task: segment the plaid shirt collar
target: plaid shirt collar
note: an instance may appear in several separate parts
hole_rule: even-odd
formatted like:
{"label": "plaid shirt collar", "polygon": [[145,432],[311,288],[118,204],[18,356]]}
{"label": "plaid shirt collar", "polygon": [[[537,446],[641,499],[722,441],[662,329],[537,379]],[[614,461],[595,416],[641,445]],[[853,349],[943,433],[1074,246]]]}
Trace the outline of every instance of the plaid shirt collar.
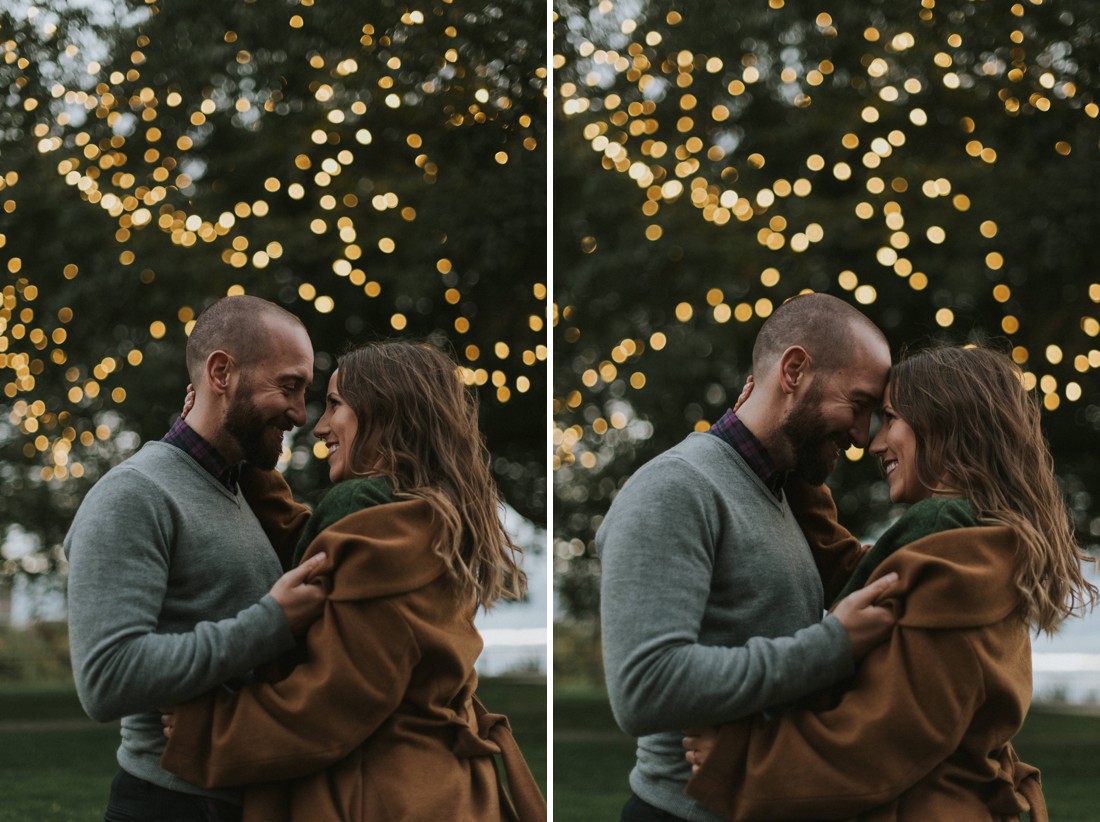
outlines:
{"label": "plaid shirt collar", "polygon": [[191,457],[232,493],[236,493],[239,466],[230,466],[213,446],[186,424],[183,418],[179,418],[161,441],[179,448]]}
{"label": "plaid shirt collar", "polygon": [[782,497],[782,490],[786,477],[786,473],[777,471],[772,459],[760,442],[736,415],[731,408],[708,431],[733,447],[778,499]]}

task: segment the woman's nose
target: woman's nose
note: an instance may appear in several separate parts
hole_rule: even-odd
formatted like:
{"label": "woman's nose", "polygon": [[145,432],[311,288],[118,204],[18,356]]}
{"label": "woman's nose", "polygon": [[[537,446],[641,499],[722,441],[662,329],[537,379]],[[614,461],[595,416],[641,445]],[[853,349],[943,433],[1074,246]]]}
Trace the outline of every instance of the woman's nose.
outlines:
{"label": "woman's nose", "polygon": [[885,428],[881,427],[879,428],[871,442],[869,448],[870,453],[877,455],[884,453],[886,449],[884,432]]}

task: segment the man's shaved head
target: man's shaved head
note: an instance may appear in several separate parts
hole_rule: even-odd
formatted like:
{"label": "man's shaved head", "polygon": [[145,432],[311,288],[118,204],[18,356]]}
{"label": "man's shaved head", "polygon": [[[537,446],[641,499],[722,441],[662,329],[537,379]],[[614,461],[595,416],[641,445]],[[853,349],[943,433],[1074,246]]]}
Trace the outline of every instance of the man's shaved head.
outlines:
{"label": "man's shaved head", "polygon": [[222,350],[230,354],[243,371],[258,363],[269,342],[269,321],[281,321],[304,327],[300,320],[291,313],[271,302],[254,296],[239,295],[219,299],[204,310],[193,327],[186,346],[186,363],[191,382],[196,386],[200,385],[207,360],[212,352]]}
{"label": "man's shaved head", "polygon": [[752,355],[753,374],[762,375],[792,346],[802,346],[810,356],[816,368],[823,373],[829,373],[843,367],[850,361],[854,353],[855,336],[854,329],[861,325],[873,332],[875,336],[885,342],[885,336],[865,315],[844,301],[831,295],[812,293],[797,296],[780,305],[765,322],[757,336]]}

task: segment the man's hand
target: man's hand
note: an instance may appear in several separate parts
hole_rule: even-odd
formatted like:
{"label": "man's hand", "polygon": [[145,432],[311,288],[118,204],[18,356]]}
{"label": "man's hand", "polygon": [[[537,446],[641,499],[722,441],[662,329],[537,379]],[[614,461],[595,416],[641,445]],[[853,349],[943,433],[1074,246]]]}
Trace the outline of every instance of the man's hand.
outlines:
{"label": "man's hand", "polygon": [[312,583],[309,578],[321,565],[326,557],[325,553],[319,553],[285,574],[276,581],[270,592],[273,597],[283,610],[292,632],[297,635],[305,631],[320,614],[324,605],[326,594],[319,584]]}
{"label": "man's hand", "polygon": [[692,767],[693,775],[697,773],[715,747],[718,736],[718,728],[708,728],[703,730],[693,731],[687,731],[682,741],[682,745],[685,749],[685,759]]}
{"label": "man's hand", "polygon": [[161,708],[161,720],[163,731],[163,735],[168,738],[171,738],[175,722],[175,715],[174,708]]}
{"label": "man's hand", "polygon": [[875,605],[875,601],[881,597],[898,578],[897,573],[890,573],[848,596],[839,603],[833,612],[847,632],[852,649],[854,659],[859,660],[868,652],[887,638],[896,621],[893,615],[888,609]]}

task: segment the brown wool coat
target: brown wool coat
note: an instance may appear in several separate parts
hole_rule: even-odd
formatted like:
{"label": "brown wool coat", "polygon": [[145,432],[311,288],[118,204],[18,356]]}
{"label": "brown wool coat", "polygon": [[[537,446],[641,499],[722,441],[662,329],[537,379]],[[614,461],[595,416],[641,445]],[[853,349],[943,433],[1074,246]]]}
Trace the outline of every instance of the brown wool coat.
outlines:
{"label": "brown wool coat", "polygon": [[[860,820],[864,822],[977,822],[1018,820],[1030,808],[1033,822],[1047,820],[1037,770],[1018,761],[1010,742],[1023,723],[1031,698],[1031,652],[1028,626],[1018,617],[1018,595],[1014,585],[1016,537],[1006,526],[947,530],[910,543],[883,562],[872,575],[872,581],[894,570],[900,576],[884,603],[899,619],[888,641],[867,655],[844,691],[809,708],[792,709],[773,722],[752,718],[722,726],[716,748],[687,786],[687,793],[732,820]],[[811,544],[842,557],[853,538],[837,524],[831,495],[825,489],[792,501]]]}
{"label": "brown wool coat", "polygon": [[[474,696],[477,680],[473,666],[483,644],[473,623],[474,605],[457,603],[447,583],[443,563],[430,548],[432,515],[425,501],[411,500],[365,508],[327,528],[311,543],[306,556],[327,552],[320,576],[329,593],[322,617],[307,632],[305,659],[279,682],[249,685],[235,695],[222,690],[177,707],[176,725],[161,762],[165,768],[203,786],[246,785],[244,812],[245,822],[352,822],[380,820],[545,820],[545,805],[502,716],[486,713]],[[283,556],[294,541],[285,531],[299,529],[309,512],[290,501],[289,492],[275,485],[266,488],[256,474],[248,478],[250,501]],[[492,754],[502,755],[515,808],[502,791]]]}

